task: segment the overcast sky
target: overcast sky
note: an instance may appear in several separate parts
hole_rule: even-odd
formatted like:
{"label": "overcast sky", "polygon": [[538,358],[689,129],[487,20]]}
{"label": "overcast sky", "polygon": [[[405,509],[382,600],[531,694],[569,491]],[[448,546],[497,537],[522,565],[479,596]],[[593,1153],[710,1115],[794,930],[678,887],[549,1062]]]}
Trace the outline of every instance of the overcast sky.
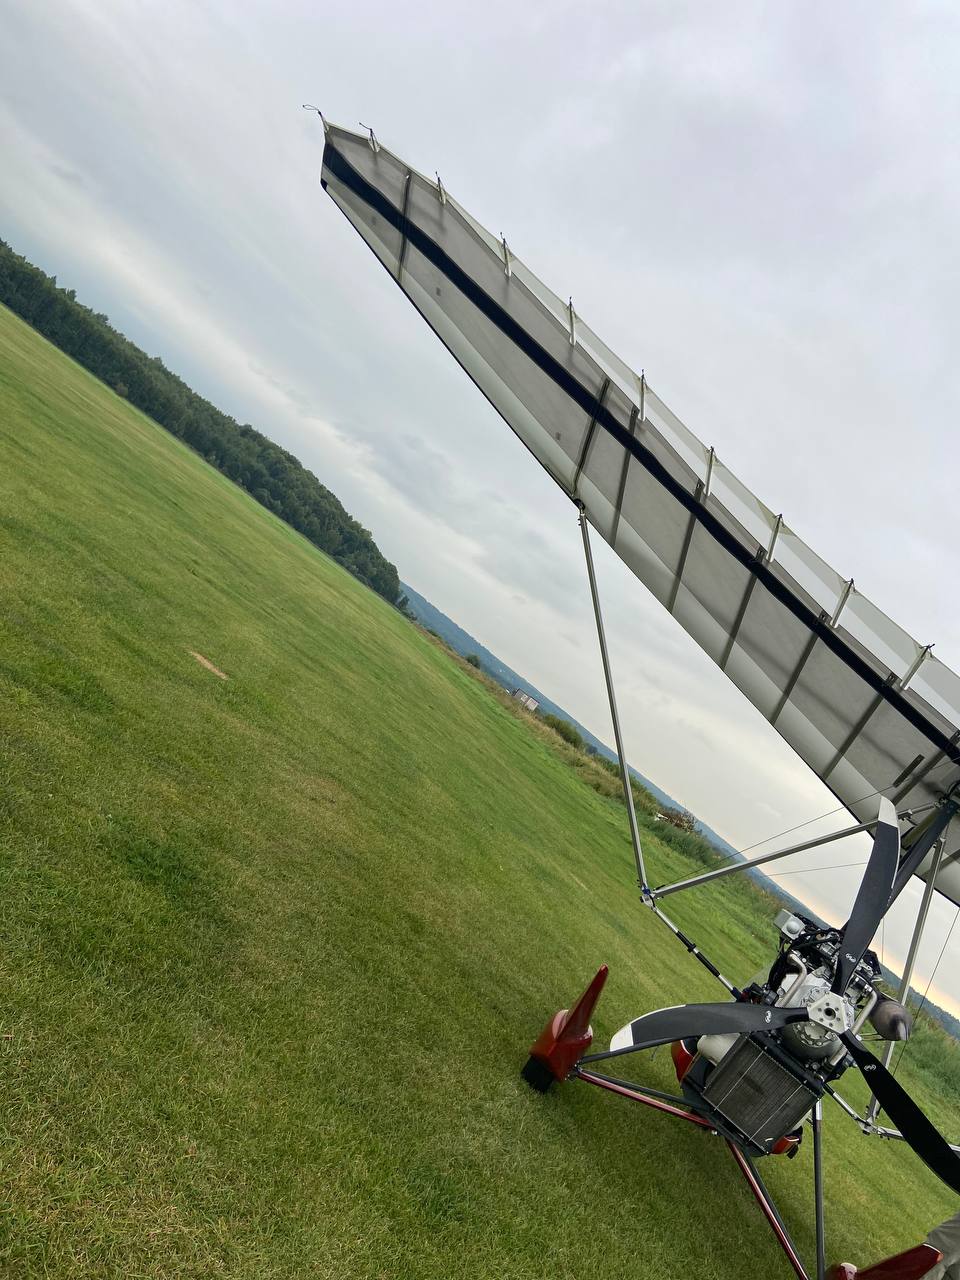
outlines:
{"label": "overcast sky", "polygon": [[[225,410],[293,450],[371,531],[404,579],[608,742],[612,738],[573,509],[466,379],[317,185],[323,129],[299,104],[313,101],[336,123],[373,125],[382,141],[447,188],[565,298],[753,490],[835,567],[952,667],[960,666],[957,482],[960,176],[955,152],[960,99],[960,10],[953,3],[543,3],[301,4],[286,0],[148,4],[117,0],[0,0],[0,234]],[[636,767],[742,848],[836,808],[834,799],[598,539],[596,553],[629,756]],[[838,923],[851,903],[858,872],[850,867],[812,878],[802,869],[865,860],[867,847],[851,840],[785,865],[784,885]],[[916,981],[926,983],[957,910],[937,899]],[[937,972],[933,995],[960,1008],[960,925]],[[885,926],[885,958],[896,965],[904,952],[912,893]],[[842,826],[837,814],[804,831]]]}

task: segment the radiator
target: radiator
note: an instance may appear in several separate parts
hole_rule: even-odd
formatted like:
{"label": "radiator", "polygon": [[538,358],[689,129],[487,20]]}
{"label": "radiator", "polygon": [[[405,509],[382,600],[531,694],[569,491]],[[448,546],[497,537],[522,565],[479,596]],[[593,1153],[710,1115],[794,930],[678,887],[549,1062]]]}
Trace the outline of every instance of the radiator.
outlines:
{"label": "radiator", "polygon": [[796,1128],[812,1108],[819,1095],[750,1039],[743,1036],[711,1072],[703,1089],[703,1097],[723,1118],[760,1147],[767,1148],[785,1134]]}

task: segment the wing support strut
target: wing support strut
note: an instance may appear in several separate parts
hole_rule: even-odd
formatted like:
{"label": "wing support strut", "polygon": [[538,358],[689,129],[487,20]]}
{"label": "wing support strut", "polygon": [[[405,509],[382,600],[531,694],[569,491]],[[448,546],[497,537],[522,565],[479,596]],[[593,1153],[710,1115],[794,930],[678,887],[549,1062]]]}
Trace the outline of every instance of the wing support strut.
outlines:
{"label": "wing support strut", "polygon": [[[925,927],[932,898],[944,851],[944,835],[939,835],[934,851],[931,868],[926,881],[897,996],[899,1002],[904,1005],[908,996],[916,960]],[[875,1124],[880,1107],[878,1100],[872,1096],[865,1115],[866,1122],[870,1125]],[[896,1042],[890,1041],[885,1045],[881,1058],[883,1065],[889,1067]]]}
{"label": "wing support strut", "polygon": [[[913,875],[917,874],[927,854],[934,848],[939,837],[945,834],[953,818],[960,810],[960,801],[955,786],[947,796],[940,802],[938,810],[930,820],[917,829],[916,836],[901,857],[888,908],[896,901]],[[932,871],[930,877],[935,882],[937,873]]]}
{"label": "wing support strut", "polygon": [[[728,863],[716,869],[675,883],[659,886],[653,890],[653,896],[658,899],[681,890],[704,884],[731,874],[735,874],[802,852],[825,845],[852,835],[873,830],[877,824],[877,818],[867,822],[858,824],[781,849],[738,862]],[[915,809],[898,815],[901,819],[919,811]]]}
{"label": "wing support strut", "polygon": [[582,504],[577,503],[579,510],[579,522],[605,680],[620,769],[621,779],[638,879],[643,901],[698,961],[736,998],[740,995],[738,990],[681,930],[658,908],[648,883],[633,797],[628,763],[623,742],[610,661],[607,646],[586,514]]}
{"label": "wing support strut", "polygon": [[629,768],[623,743],[610,662],[606,641],[586,514],[582,504],[578,503],[580,528],[605,680],[621,775],[621,779],[626,807],[639,885],[644,902],[652,906],[652,899],[647,880],[630,779]]}

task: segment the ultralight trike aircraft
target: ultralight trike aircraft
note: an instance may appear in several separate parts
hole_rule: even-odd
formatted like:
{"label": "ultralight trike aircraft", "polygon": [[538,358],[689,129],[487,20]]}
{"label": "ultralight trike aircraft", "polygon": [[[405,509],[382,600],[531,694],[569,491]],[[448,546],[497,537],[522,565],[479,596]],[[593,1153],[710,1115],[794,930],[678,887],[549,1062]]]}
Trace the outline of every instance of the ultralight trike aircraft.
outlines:
{"label": "ultralight trike aircraft", "polygon": [[[960,1192],[960,1149],[943,1138],[888,1069],[893,1043],[910,1035],[905,1000],[933,892],[960,904],[960,679],[817,555],[698,439],[639,376],[603,344],[575,312],[525,267],[502,237],[486,231],[434,180],[417,172],[380,144],[372,130],[360,134],[330,125],[321,115],[326,138],[320,182],[465,371],[577,508],[642,903],[727,990],[724,1003],[683,1005],[642,1014],[616,1033],[607,1051],[591,1053],[590,1019],[607,973],[602,967],[575,1005],[554,1015],[530,1050],[523,1076],[536,1090],[577,1079],[696,1125],[724,1139],[798,1278],[826,1280],[821,1147],[821,1099],[829,1096],[867,1135],[906,1143],[952,1190]],[[592,527],[851,812],[856,824],[824,838],[729,864],[674,884],[652,886],[644,862],[617,710],[590,544]],[[780,943],[768,969],[742,989],[732,984],[663,911],[666,897],[856,832],[874,832],[873,848],[847,923],[836,930],[788,910],[778,916]],[[756,1168],[760,1156],[795,1153],[807,1123],[812,1134],[817,1253],[814,1272],[808,1272]],[[869,946],[883,918],[915,875],[925,885],[897,1000],[879,992],[880,966]],[[603,1065],[670,1043],[680,1094],[673,1095],[601,1072]],[[924,1244],[859,1273],[860,1280],[918,1280],[940,1260],[938,1251]],[[837,1091],[837,1081],[851,1067],[863,1072],[874,1097],[862,1116]],[[865,1047],[861,1033],[866,1021],[887,1045],[880,1058]],[[842,1263],[829,1274],[850,1280],[856,1269]],[[877,1124],[880,1108],[892,1124]]]}

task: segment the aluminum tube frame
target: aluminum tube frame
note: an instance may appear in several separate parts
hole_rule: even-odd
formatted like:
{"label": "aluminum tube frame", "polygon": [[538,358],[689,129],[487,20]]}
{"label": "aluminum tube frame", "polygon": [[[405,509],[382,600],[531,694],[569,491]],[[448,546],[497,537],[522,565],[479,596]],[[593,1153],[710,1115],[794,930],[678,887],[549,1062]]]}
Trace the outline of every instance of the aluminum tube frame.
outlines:
{"label": "aluminum tube frame", "polygon": [[639,884],[644,900],[649,902],[650,896],[633,798],[628,764],[623,743],[610,662],[606,641],[586,514],[582,505],[578,503],[581,534],[607,692],[621,774],[621,778]]}
{"label": "aluminum tube frame", "polygon": [[[734,984],[730,982],[697,945],[682,932],[679,928],[655,903],[650,903],[653,913],[685,947],[688,952],[719,981],[724,988],[735,1000],[740,998],[741,992]],[[601,1060],[610,1056],[616,1056],[637,1050],[630,1046],[622,1049],[592,1055],[584,1061]]]}
{"label": "aluminum tube frame", "polygon": [[871,1128],[864,1119],[851,1104],[846,1101],[830,1084],[826,1084],[825,1089],[826,1094],[854,1121],[863,1133],[867,1133],[871,1132]]}
{"label": "aluminum tube frame", "polygon": [[[906,1142],[906,1140],[900,1131],[882,1126],[873,1126],[867,1131],[875,1136],[885,1139]],[[954,1143],[948,1143],[948,1145],[955,1153],[960,1154],[960,1144]]]}
{"label": "aluminum tube frame", "polygon": [[775,1205],[753,1162],[729,1139],[724,1139],[738,1166],[796,1274],[799,1280],[812,1280],[801,1261],[799,1254]]}
{"label": "aluminum tube frame", "polygon": [[673,934],[686,948],[724,987],[735,999],[740,998],[740,990],[729,981],[713,963],[679,928],[654,902],[651,906],[655,916],[663,922]]}
{"label": "aluminum tube frame", "polygon": [[[925,928],[945,848],[945,837],[941,834],[933,855],[930,873],[927,877],[898,992],[898,999],[903,1005],[908,995],[919,949]],[[865,1114],[866,1123],[873,1126],[880,1109],[880,1105],[876,1097],[872,1095]],[[888,1068],[897,1042],[890,1041],[884,1047],[881,1059],[884,1066]]]}
{"label": "aluminum tube frame", "polygon": [[[584,1070],[578,1065],[573,1074],[574,1078],[650,1107],[661,1112],[683,1119],[713,1133],[717,1132],[710,1120],[696,1112],[686,1100],[677,1099],[643,1087]],[[727,1145],[799,1280],[814,1280],[805,1269],[789,1232],[771,1196],[752,1161],[728,1138],[723,1138]],[[821,1274],[816,1280],[825,1280]]]}
{"label": "aluminum tube frame", "polygon": [[655,899],[689,888],[704,884],[725,876],[749,870],[755,867],[839,840],[849,836],[874,829],[877,825],[877,819],[860,824],[776,851],[758,856],[742,862],[730,864],[688,879],[655,888],[652,892]]}
{"label": "aluminum tube frame", "polygon": [[[878,1137],[884,1139],[907,1142],[900,1131],[868,1122],[828,1083],[825,1088],[826,1095],[832,1099],[860,1129],[864,1135]],[[960,1155],[960,1143],[947,1143],[956,1154]]]}
{"label": "aluminum tube frame", "polygon": [[957,800],[951,795],[945,799],[925,829],[921,831],[917,840],[909,847],[901,858],[890,899],[888,910],[895,902],[912,877],[917,873],[927,854],[935,845],[936,841],[941,835],[945,835],[958,809]]}
{"label": "aluminum tube frame", "polygon": [[[917,920],[906,959],[903,973],[898,991],[898,1000],[902,1003],[908,995],[912,979],[919,947],[926,924],[933,895],[945,848],[945,839],[941,836],[933,856],[930,873],[925,883]],[[888,1047],[892,1054],[893,1043]]]}
{"label": "aluminum tube frame", "polygon": [[822,1101],[819,1097],[814,1105],[812,1119],[814,1194],[816,1241],[816,1258],[817,1280],[825,1280],[826,1271],[822,1150]]}
{"label": "aluminum tube frame", "polygon": [[688,1101],[632,1082],[623,1081],[590,1071],[584,1071],[579,1064],[574,1070],[573,1077],[606,1090],[633,1101],[637,1101],[654,1109],[688,1121],[702,1128],[713,1129],[711,1122],[695,1110]]}

